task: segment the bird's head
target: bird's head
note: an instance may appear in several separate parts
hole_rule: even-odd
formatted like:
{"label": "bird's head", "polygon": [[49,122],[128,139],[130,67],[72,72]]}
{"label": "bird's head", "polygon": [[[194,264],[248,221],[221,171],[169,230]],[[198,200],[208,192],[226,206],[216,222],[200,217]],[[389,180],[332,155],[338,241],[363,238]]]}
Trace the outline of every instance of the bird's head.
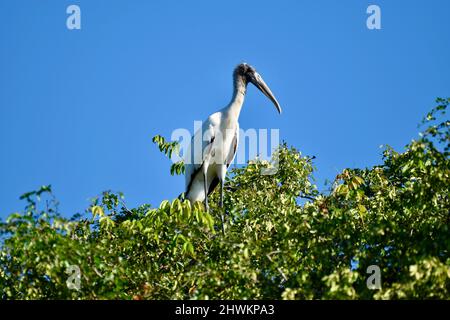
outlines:
{"label": "bird's head", "polygon": [[251,83],[254,85],[265,95],[273,102],[279,113],[281,113],[281,108],[277,100],[266,83],[264,81],[260,74],[256,70],[255,68],[250,65],[246,63],[241,63],[235,68],[234,73],[234,78],[239,77],[243,80],[245,85]]}

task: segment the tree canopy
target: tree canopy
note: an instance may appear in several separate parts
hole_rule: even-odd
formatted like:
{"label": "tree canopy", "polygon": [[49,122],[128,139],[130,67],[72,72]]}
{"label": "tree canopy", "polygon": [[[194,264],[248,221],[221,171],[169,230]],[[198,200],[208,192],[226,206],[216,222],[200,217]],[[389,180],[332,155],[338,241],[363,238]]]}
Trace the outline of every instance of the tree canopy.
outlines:
{"label": "tree canopy", "polygon": [[[275,175],[261,175],[260,170],[271,165],[267,162],[255,160],[242,167],[232,169],[227,178],[224,208],[226,212],[225,235],[222,231],[217,190],[211,195],[210,212],[206,213],[201,203],[191,204],[184,200],[163,201],[157,209],[145,204],[135,208],[127,208],[122,194],[108,191],[93,199],[86,212],[69,217],[61,214],[49,185],[21,196],[27,205],[23,211],[12,214],[0,224],[0,297],[4,299],[404,299],[450,299],[450,202],[449,198],[450,150],[449,121],[444,118],[450,99],[437,99],[437,105],[423,120],[423,132],[401,152],[385,147],[380,165],[369,168],[347,168],[337,175],[327,191],[319,192],[313,178],[314,167],[312,158],[303,156],[298,150],[283,143],[277,151],[279,168]],[[381,274],[381,288],[368,287],[369,266],[377,266]],[[167,144],[161,136],[154,139],[164,153],[171,152],[175,145]],[[172,166],[171,173],[181,173],[182,167],[179,163]]]}

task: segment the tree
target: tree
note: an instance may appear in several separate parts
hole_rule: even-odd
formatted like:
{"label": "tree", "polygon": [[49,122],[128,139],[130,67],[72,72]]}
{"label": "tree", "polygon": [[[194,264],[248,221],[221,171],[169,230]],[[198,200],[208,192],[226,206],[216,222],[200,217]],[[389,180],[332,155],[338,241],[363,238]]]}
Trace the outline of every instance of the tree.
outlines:
{"label": "tree", "polygon": [[[404,152],[397,152],[388,146],[383,152],[383,163],[372,168],[343,170],[335,179],[328,192],[320,193],[312,181],[313,166],[311,158],[305,157],[297,150],[284,144],[278,149],[279,169],[275,175],[260,175],[260,169],[270,165],[265,161],[250,161],[245,167],[233,169],[226,182],[227,191],[224,206],[227,213],[225,236],[221,232],[220,211],[217,191],[212,194],[210,213],[206,213],[201,203],[192,204],[183,200],[163,201],[157,209],[146,205],[131,209],[125,205],[122,194],[106,192],[94,199],[84,214],[68,218],[61,216],[49,185],[21,196],[27,203],[24,212],[11,214],[0,226],[1,243],[0,264],[0,294],[3,299],[291,299],[449,299],[450,281],[449,125],[449,120],[434,124],[438,115],[444,115],[450,99],[437,99],[437,106],[424,119],[426,128],[419,138],[408,144]],[[379,266],[382,287],[374,290],[367,286],[368,266]],[[66,273],[70,265],[80,269],[80,290],[67,285],[70,275]],[[154,140],[165,154],[177,147],[159,137]],[[182,173],[182,166],[178,163],[171,173]]]}

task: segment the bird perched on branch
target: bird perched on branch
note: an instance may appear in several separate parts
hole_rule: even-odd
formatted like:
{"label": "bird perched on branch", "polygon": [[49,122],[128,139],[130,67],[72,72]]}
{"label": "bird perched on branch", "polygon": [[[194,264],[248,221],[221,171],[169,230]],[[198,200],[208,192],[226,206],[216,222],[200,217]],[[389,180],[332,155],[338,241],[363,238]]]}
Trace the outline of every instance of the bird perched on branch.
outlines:
{"label": "bird perched on branch", "polygon": [[191,142],[186,154],[185,165],[185,195],[191,202],[200,201],[204,201],[207,210],[209,210],[208,201],[208,196],[215,188],[219,183],[221,187],[220,206],[223,207],[223,202],[224,192],[223,187],[226,173],[236,154],[238,144],[239,126],[238,121],[241,109],[243,105],[247,87],[250,82],[254,85],[272,101],[279,113],[281,113],[281,107],[269,88],[260,75],[253,67],[246,63],[242,63],[235,68],[233,74],[233,94],[231,102],[224,108],[210,115],[207,120],[203,122],[202,128],[197,131],[192,138]]}

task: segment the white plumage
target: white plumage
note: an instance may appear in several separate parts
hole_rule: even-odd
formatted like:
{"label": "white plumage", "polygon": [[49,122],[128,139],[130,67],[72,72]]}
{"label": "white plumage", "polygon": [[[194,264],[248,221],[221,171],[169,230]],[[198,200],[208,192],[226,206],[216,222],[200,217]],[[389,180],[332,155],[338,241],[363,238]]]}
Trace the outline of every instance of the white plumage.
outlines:
{"label": "white plumage", "polygon": [[215,188],[220,183],[221,190],[220,206],[223,206],[223,186],[227,170],[235,157],[239,138],[239,125],[238,120],[245,96],[247,84],[252,83],[268,97],[275,105],[279,113],[281,113],[281,109],[279,104],[270,90],[261,77],[252,66],[244,63],[236,67],[233,74],[234,88],[232,100],[226,107],[209,116],[207,120],[203,122],[202,128],[197,131],[192,138],[191,143],[186,153],[185,166],[185,176],[186,188],[185,195],[191,202],[200,201],[205,201],[206,210],[209,210],[208,201],[208,196]]}

